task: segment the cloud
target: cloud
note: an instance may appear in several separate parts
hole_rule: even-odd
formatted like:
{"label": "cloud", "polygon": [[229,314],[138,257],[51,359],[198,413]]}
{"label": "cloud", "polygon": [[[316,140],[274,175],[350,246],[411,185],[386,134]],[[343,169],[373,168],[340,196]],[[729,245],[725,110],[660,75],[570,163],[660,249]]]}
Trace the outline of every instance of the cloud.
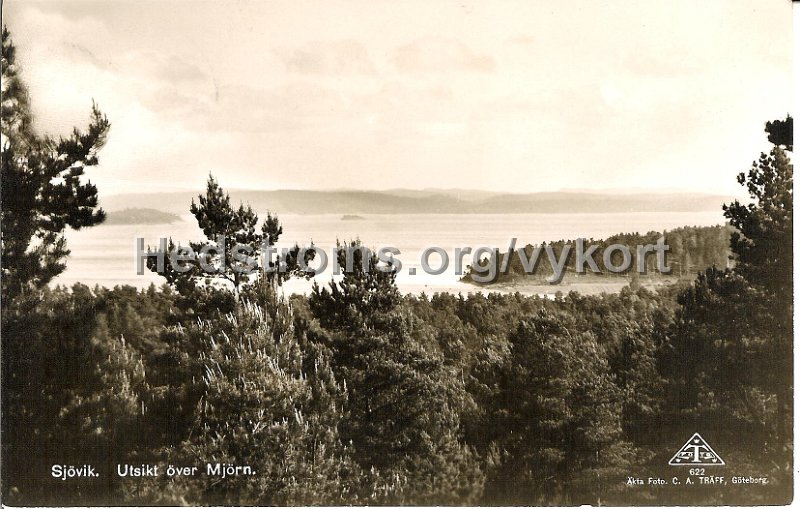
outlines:
{"label": "cloud", "polygon": [[[201,187],[209,170],[227,177],[232,185],[266,187],[329,187],[452,186],[453,179],[506,190],[587,186],[651,185],[664,175],[668,181],[737,187],[731,173],[746,167],[760,148],[764,120],[784,115],[791,93],[791,19],[784,6],[761,15],[745,2],[717,24],[719,5],[698,16],[695,5],[686,3],[678,22],[650,9],[617,8],[542,10],[521,0],[517,9],[447,8],[432,12],[427,4],[370,11],[358,3],[311,15],[291,4],[255,3],[242,10],[239,3],[158,2],[144,9],[135,2],[92,3],[72,0],[66,3],[8,2],[4,14],[18,47],[23,76],[30,87],[38,128],[55,135],[68,133],[74,125],[83,127],[93,98],[109,116],[113,130],[93,179],[104,192],[140,190],[167,184]],[[500,169],[508,178],[485,180]]]}
{"label": "cloud", "polygon": [[69,2],[32,2],[33,6],[44,12],[48,12],[51,14],[58,15],[70,22],[79,21],[85,21],[89,19],[99,19],[107,15],[111,11],[126,7],[123,2],[110,2],[102,6],[95,1],[79,0],[73,0]]}
{"label": "cloud", "polygon": [[354,74],[358,75],[373,74],[375,69],[367,51],[361,43],[351,40],[330,42],[313,42],[305,44],[302,48],[276,51],[277,56],[282,60],[288,72],[304,74],[335,75]]}
{"label": "cloud", "polygon": [[397,49],[393,58],[393,62],[398,70],[405,73],[419,73],[443,71],[461,71],[487,73],[493,72],[496,64],[492,57],[475,53],[465,45],[455,40],[436,38],[423,38]]}
{"label": "cloud", "polygon": [[72,58],[77,61],[85,61],[100,69],[111,69],[115,67],[113,63],[109,60],[100,58],[87,48],[85,46],[73,43],[65,42],[63,48],[65,57]]}
{"label": "cloud", "polygon": [[158,63],[158,68],[157,73],[159,77],[167,81],[174,82],[184,82],[189,81],[204,80],[208,78],[207,74],[195,65],[187,62],[174,55],[170,55],[163,58]]}

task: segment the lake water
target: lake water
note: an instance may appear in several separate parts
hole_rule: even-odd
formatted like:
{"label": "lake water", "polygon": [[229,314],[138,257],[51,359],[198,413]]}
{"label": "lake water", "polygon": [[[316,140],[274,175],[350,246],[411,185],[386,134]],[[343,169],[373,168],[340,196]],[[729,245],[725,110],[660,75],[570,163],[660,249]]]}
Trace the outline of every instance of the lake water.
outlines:
{"label": "lake water", "polygon": [[[510,238],[517,237],[517,246],[561,239],[588,238],[601,238],[622,232],[642,232],[667,230],[682,226],[706,226],[725,223],[721,211],[677,213],[647,212],[600,214],[434,214],[370,215],[361,220],[342,220],[341,215],[279,215],[284,230],[279,247],[313,242],[328,253],[329,262],[327,271],[314,278],[321,282],[331,281],[331,252],[337,241],[359,238],[367,246],[373,248],[391,246],[399,249],[403,268],[397,279],[399,288],[406,293],[445,291],[457,293],[475,291],[474,286],[459,282],[459,276],[455,274],[454,251],[455,247],[496,247],[506,251]],[[72,253],[67,262],[67,270],[52,283],[70,285],[79,281],[92,287],[96,284],[109,287],[125,284],[143,288],[151,283],[162,284],[163,278],[146,270],[144,275],[136,275],[136,238],[143,237],[146,245],[157,246],[160,237],[170,237],[183,243],[202,240],[203,236],[192,215],[187,214],[177,223],[154,225],[101,225],[80,231],[67,231],[67,241]],[[450,255],[450,268],[440,275],[426,274],[421,268],[420,253],[429,246],[443,247]],[[286,292],[307,292],[311,283],[306,281],[289,281]],[[430,266],[439,267],[438,254],[430,257]],[[472,263],[471,256],[464,256],[464,266]],[[409,274],[411,268],[416,269],[416,275]]]}

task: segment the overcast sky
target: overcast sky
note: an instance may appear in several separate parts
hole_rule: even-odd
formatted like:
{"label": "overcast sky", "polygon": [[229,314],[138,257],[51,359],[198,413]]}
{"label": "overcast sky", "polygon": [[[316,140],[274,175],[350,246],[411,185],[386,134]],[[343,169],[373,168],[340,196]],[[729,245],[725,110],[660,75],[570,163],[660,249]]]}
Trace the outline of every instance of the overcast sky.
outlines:
{"label": "overcast sky", "polygon": [[465,2],[427,1],[380,2],[218,1],[208,3],[182,1],[46,2],[5,0],[4,21],[12,32],[41,130],[59,134],[86,123],[93,98],[113,122],[109,141],[91,175],[103,194],[201,188],[210,171],[228,188],[307,189],[467,188],[529,192],[576,188],[667,187],[726,193],[738,191],[735,174],[746,169],[764,147],[763,122],[783,116],[791,109],[792,43],[791,3],[784,0],[755,1],[551,2],[537,1]]}

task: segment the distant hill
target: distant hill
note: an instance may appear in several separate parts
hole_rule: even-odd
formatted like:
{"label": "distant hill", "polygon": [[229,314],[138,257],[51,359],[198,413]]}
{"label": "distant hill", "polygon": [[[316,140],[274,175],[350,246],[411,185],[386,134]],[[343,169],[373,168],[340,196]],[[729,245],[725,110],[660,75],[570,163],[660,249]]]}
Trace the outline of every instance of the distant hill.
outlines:
{"label": "distant hill", "polygon": [[469,201],[477,201],[498,195],[499,193],[491,191],[478,190],[458,189],[454,188],[450,189],[441,189],[428,188],[420,190],[398,189],[390,189],[383,192],[396,196],[421,198],[428,197],[446,195],[460,200]]}
{"label": "distant hill", "polygon": [[[731,201],[731,197],[717,195],[682,193],[650,193],[616,194],[580,192],[552,192],[519,194],[461,190],[389,191],[327,191],[281,190],[273,191],[232,189],[230,193],[232,201],[249,203],[257,212],[321,214],[394,214],[439,213],[465,214],[476,213],[601,213],[650,211],[655,212],[690,212],[719,210],[723,203]],[[145,207],[177,214],[187,214],[192,200],[200,191],[117,195],[103,196],[100,203],[109,211],[138,207]]]}
{"label": "distant hill", "polygon": [[122,210],[108,212],[104,224],[118,225],[123,224],[165,224],[172,223],[182,220],[179,216],[171,213],[149,208],[127,208]]}

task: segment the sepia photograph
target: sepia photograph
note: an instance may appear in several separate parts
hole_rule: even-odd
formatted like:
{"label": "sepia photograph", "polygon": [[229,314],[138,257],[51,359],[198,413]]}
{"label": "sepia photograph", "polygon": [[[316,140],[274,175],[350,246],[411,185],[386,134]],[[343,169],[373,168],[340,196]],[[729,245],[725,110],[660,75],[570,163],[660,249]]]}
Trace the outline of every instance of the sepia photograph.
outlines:
{"label": "sepia photograph", "polygon": [[16,507],[230,506],[234,507],[381,506],[789,506],[794,498],[793,104],[800,5],[787,0],[566,1],[204,0],[2,0],[0,174],[0,504]]}

